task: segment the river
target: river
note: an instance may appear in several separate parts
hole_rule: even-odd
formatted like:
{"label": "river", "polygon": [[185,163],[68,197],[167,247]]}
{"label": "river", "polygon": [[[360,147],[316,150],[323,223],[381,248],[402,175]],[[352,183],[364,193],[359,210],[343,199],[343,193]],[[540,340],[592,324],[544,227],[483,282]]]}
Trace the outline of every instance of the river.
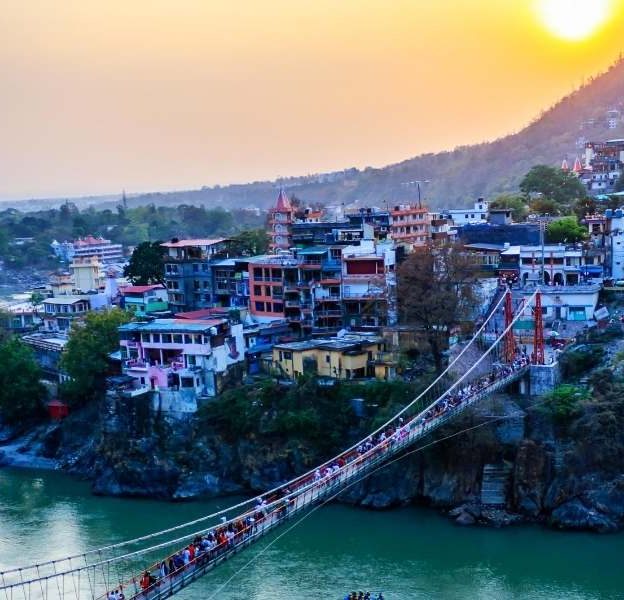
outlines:
{"label": "river", "polygon": [[[234,574],[233,582],[217,594],[218,600],[338,600],[348,589],[383,589],[388,600],[426,599],[455,600],[496,600],[519,599],[552,600],[624,599],[624,535],[605,535],[551,531],[535,526],[519,526],[500,530],[480,528],[459,528],[431,509],[407,508],[384,512],[374,512],[332,504],[317,511],[259,556],[257,548],[246,551],[179,594],[180,600],[207,600]],[[227,505],[227,500],[174,504],[154,501],[93,497],[87,484],[56,472],[0,469],[0,568],[57,557],[133,537],[197,517]],[[255,556],[254,562],[237,574]]]}

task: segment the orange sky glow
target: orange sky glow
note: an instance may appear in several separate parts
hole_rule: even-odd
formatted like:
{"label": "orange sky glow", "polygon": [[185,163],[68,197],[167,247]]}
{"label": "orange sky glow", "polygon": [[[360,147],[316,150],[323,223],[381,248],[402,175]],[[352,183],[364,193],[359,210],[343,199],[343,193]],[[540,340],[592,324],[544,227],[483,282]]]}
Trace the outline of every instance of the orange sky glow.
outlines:
{"label": "orange sky glow", "polygon": [[540,19],[540,0],[190,0],[32,0],[5,0],[0,15],[0,199],[109,193],[181,189],[391,163],[422,153],[487,140],[518,130],[545,108],[590,76],[606,68],[623,49],[624,0],[610,0],[608,19],[584,39],[564,39]]}

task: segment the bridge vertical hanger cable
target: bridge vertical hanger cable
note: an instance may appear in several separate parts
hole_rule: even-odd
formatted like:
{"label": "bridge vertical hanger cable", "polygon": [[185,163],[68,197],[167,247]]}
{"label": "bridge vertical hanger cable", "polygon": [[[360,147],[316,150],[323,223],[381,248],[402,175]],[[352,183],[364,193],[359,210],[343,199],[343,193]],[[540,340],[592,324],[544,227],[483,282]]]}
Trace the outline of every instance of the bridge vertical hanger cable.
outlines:
{"label": "bridge vertical hanger cable", "polygon": [[[257,498],[253,498],[236,505],[179,525],[163,530],[128,540],[90,550],[83,553],[21,567],[11,568],[0,572],[2,575],[24,570],[33,569],[38,566],[50,566],[53,562],[70,561],[77,558],[82,558],[91,555],[103,551],[113,550],[144,541],[186,528],[207,520],[216,518],[226,513],[251,504]],[[385,423],[376,430],[368,435],[365,439],[382,431],[421,400],[443,380],[457,362],[471,346],[475,340],[486,327],[492,317],[500,307],[506,297],[502,295],[489,315],[468,343],[442,373],[435,378],[419,395]],[[263,493],[260,497],[272,494],[278,491],[281,485]],[[302,478],[313,474],[316,467],[296,478]],[[354,450],[363,441],[360,440],[344,452]],[[327,461],[321,466],[325,466],[333,461],[335,458]]]}
{"label": "bridge vertical hanger cable", "polygon": [[[189,539],[190,536],[200,534],[207,531],[205,528],[196,533],[185,536],[176,540],[169,540],[163,543],[157,545],[142,549],[116,557],[89,564],[87,559],[87,555],[93,552],[84,553],[82,556],[85,562],[85,567],[79,567],[76,569],[79,579],[81,571],[86,569],[92,596],[95,596],[95,591],[92,584],[89,573],[91,567],[94,571],[94,579],[96,572],[96,567],[101,565],[104,577],[106,583],[106,577],[103,568],[105,564],[110,565],[111,562],[115,562],[126,559],[133,556],[138,556],[153,550],[158,549],[185,539]],[[409,408],[414,406],[415,402],[424,398],[429,391],[436,388],[436,386],[449,371],[449,370],[465,352],[469,346],[473,343],[479,333],[484,329],[488,322],[486,321],[468,344],[446,370],[415,399],[407,406],[398,413],[393,418],[389,420],[387,424],[392,424],[396,422],[399,416],[405,413]],[[494,349],[496,349],[500,341],[509,331],[517,320],[522,315],[518,314],[501,335],[492,345],[475,363],[467,372],[463,373],[461,377],[444,392],[441,397],[447,394],[458,386]],[[214,514],[221,514],[241,506],[249,505],[250,501],[222,510]],[[306,488],[304,476],[293,479],[293,482],[304,482],[303,488]],[[22,570],[18,568],[22,582],[23,581]],[[275,490],[283,489],[283,485],[289,485],[292,481],[287,484],[284,484]],[[155,537],[155,534],[150,536],[143,536],[143,538]],[[259,497],[268,497],[266,492]],[[103,558],[101,553],[102,549],[99,550],[100,559]],[[171,529],[179,529],[184,526],[179,526]],[[344,452],[339,457],[350,451],[350,449]],[[196,522],[206,520],[203,518],[195,521]],[[71,567],[71,556],[68,559]],[[384,428],[383,425],[377,432]],[[414,416],[412,423],[416,418]],[[218,526],[214,524],[213,528]],[[423,412],[421,411],[417,417]],[[356,445],[351,448],[356,448]],[[163,532],[159,532],[161,535]],[[532,297],[529,301],[533,299]],[[431,406],[432,404],[427,405]]]}

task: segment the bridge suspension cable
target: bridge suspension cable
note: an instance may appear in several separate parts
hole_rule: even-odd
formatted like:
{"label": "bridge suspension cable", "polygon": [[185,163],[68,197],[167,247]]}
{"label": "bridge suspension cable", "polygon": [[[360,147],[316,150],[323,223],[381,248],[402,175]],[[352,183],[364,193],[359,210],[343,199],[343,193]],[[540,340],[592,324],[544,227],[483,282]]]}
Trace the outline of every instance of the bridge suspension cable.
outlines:
{"label": "bridge suspension cable", "polygon": [[[0,572],[2,579],[0,590],[6,590],[21,586],[24,590],[37,582],[41,583],[56,578],[62,577],[65,586],[65,576],[71,576],[75,587],[74,574],[82,572],[93,572],[94,580],[98,566],[102,569],[104,585],[108,584],[104,567],[110,568],[110,564],[118,564],[204,534],[225,525],[234,523],[240,516],[200,530],[144,548],[103,559],[101,553],[117,549],[171,533],[226,514],[243,507],[249,507],[255,502],[297,484],[301,484],[297,490],[265,505],[267,510],[273,509],[286,498],[288,501],[297,499],[314,487],[315,481],[310,482],[310,477],[317,469],[313,469],[291,481],[251,499],[192,521],[164,530],[76,555],[20,568],[14,568]],[[396,422],[444,378],[483,331],[506,297],[502,295],[496,306],[467,344],[446,369],[411,402],[374,432],[339,455],[317,468],[324,468],[352,452],[361,444],[372,436],[384,431],[392,424]],[[444,392],[411,419],[410,424],[415,422],[440,400],[461,384],[498,345],[523,313],[522,308],[501,334],[468,370],[463,373],[456,382],[447,387]],[[6,585],[5,577],[10,574],[19,574],[20,580]],[[41,577],[40,572],[41,566],[53,566],[54,572]],[[37,576],[24,580],[24,571],[37,569]],[[75,568],[70,561],[81,557],[87,564]],[[64,562],[69,562],[69,568],[58,572],[57,565]],[[99,560],[89,563],[86,557],[97,553]],[[366,465],[358,464],[354,472],[357,474],[366,469]],[[422,427],[422,436],[432,427]],[[96,598],[96,592],[94,588],[91,597]],[[356,459],[349,465],[353,465],[360,459]],[[535,293],[527,302],[532,302]]]}

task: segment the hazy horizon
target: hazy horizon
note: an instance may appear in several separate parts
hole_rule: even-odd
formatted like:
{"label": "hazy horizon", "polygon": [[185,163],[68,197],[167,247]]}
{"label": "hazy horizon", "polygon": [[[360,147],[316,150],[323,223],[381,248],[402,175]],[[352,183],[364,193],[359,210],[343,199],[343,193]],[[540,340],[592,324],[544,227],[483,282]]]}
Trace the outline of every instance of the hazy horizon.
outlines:
{"label": "hazy horizon", "polygon": [[443,0],[439,2],[362,0],[300,2],[244,0],[235,7],[221,0],[183,0],[174,4],[165,0],[54,2],[24,3],[8,0],[0,16],[4,50],[0,58],[0,113],[4,125],[0,145],[0,200],[72,197],[180,190],[265,180],[366,166],[381,167],[421,154],[494,139],[521,129],[542,111],[612,63],[622,49],[623,0],[612,0],[609,20],[593,34],[581,40],[561,39],[541,23],[536,8],[542,0],[501,4],[500,0]]}

